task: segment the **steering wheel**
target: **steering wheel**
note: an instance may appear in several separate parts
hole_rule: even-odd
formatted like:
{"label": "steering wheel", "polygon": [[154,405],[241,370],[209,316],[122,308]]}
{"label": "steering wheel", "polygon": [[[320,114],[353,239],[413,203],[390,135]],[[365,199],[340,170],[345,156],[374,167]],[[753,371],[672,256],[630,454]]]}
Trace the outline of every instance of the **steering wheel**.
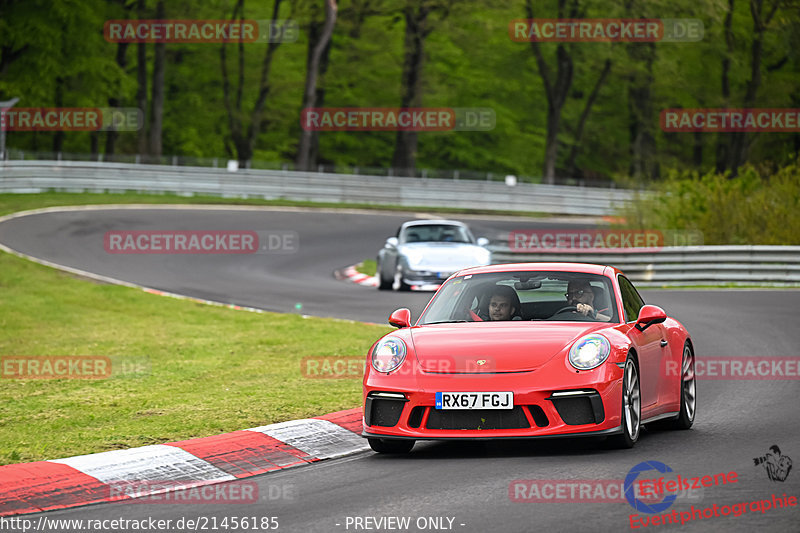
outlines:
{"label": "steering wheel", "polygon": [[552,315],[551,314],[551,318],[559,314],[568,312],[579,313],[576,305],[570,305],[562,308],[556,312]]}

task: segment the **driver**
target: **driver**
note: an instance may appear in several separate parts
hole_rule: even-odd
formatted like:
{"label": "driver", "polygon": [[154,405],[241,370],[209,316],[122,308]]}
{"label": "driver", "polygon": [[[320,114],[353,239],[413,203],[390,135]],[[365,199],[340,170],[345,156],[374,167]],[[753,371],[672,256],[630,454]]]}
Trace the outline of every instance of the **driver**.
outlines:
{"label": "driver", "polygon": [[[595,295],[588,279],[577,279],[569,281],[567,289],[566,297],[568,305],[576,307],[577,312],[585,316],[590,316],[598,320],[605,321],[609,320],[610,316],[597,311],[593,306]],[[605,308],[599,311],[607,311]]]}

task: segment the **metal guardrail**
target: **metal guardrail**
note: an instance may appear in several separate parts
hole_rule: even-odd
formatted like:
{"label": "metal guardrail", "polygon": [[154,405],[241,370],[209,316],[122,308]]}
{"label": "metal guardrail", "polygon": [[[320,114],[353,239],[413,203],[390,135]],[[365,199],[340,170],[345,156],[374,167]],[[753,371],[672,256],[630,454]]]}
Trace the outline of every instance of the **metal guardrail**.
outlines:
{"label": "metal guardrail", "polygon": [[[7,150],[7,160],[49,161],[95,161],[112,163],[201,167],[226,168],[229,159],[220,157],[208,157],[168,155],[155,156],[138,154],[101,154],[22,150],[11,148]],[[487,181],[497,181],[504,182],[507,173],[452,168],[444,169],[417,167],[411,170],[388,167],[377,167],[326,163],[317,165],[312,171],[317,173],[362,175],[367,176],[406,176],[435,179]],[[556,176],[551,184],[611,189],[620,188],[619,184],[607,178],[586,176],[578,177]],[[273,161],[253,159],[240,164],[240,168],[264,170],[297,171],[296,163],[284,161]],[[516,175],[517,182],[534,184],[543,183],[541,175]],[[623,185],[621,189],[630,188]]]}
{"label": "metal guardrail", "polygon": [[538,262],[561,261],[604,264],[617,267],[640,287],[650,287],[676,285],[708,285],[749,284],[785,286],[800,285],[800,246],[777,246],[755,245],[741,246],[712,246],[663,247],[658,252],[652,250],[637,252],[630,249],[615,251],[587,251],[568,253],[557,252],[523,253],[512,252],[507,246],[491,246],[493,261],[500,263],[533,261]]}
{"label": "metal guardrail", "polygon": [[491,181],[449,180],[409,177],[371,176],[351,174],[333,174],[279,170],[240,169],[234,172],[214,168],[75,161],[10,161],[0,162],[0,192],[41,192],[47,190],[75,192],[110,192],[139,191],[246,198],[283,199],[302,201],[396,205],[411,207],[443,207],[601,216],[610,215],[635,197],[631,190],[519,183],[513,186]]}
{"label": "metal guardrail", "polygon": [[[511,211],[534,211],[553,214],[608,215],[636,197],[634,191],[571,186],[522,184],[511,186],[496,182],[458,181],[417,178],[247,169],[230,172],[216,168],[168,166],[76,161],[0,161],[0,192],[39,192],[50,190],[73,192],[112,192],[139,191],[229,197],[275,199],[341,203],[358,203],[415,207],[451,207]],[[800,246],[703,246],[665,247],[657,251],[601,251],[520,253],[511,251],[507,246],[492,246],[494,262],[562,261],[607,264],[620,268],[639,286],[753,284],[800,285]]]}

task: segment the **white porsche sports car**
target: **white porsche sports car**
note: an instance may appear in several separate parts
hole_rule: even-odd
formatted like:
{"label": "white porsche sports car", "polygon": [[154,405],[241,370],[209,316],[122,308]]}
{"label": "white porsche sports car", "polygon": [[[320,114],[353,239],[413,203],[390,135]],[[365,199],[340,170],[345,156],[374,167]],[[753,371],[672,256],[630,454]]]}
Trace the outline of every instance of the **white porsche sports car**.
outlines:
{"label": "white porsche sports car", "polygon": [[487,238],[475,238],[465,223],[449,220],[416,220],[402,224],[398,230],[396,236],[388,238],[383,248],[378,252],[376,273],[379,290],[408,290],[413,286],[435,289],[454,273],[466,267],[490,265],[492,253],[485,247],[490,243]]}

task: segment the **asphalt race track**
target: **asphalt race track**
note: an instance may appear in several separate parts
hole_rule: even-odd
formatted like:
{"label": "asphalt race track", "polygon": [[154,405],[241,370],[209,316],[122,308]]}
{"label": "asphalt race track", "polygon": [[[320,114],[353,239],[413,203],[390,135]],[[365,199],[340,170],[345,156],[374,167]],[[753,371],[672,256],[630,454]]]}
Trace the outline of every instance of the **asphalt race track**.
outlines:
{"label": "asphalt race track", "polygon": [[[304,314],[386,323],[384,319],[396,308],[409,306],[415,318],[430,300],[431,292],[396,293],[380,292],[373,288],[356,287],[333,278],[334,271],[369,258],[374,259],[387,238],[394,235],[401,223],[414,217],[410,214],[380,214],[375,212],[273,209],[231,210],[176,209],[142,209],[74,211],[40,214],[10,220],[0,224],[0,242],[18,251],[63,265],[158,289],[205,299],[281,312],[296,312],[296,304],[301,303]],[[104,233],[111,231],[139,230],[221,230],[295,232],[299,236],[296,252],[259,254],[159,255],[109,254],[104,249]],[[528,219],[510,218],[506,220],[469,218],[474,235],[500,239],[510,230],[537,227],[564,227],[563,222],[533,223]]]}
{"label": "asphalt race track", "polygon": [[[128,503],[106,504],[46,513],[47,517],[94,519],[136,518],[171,519],[207,517],[278,517],[279,531],[306,532],[387,531],[539,532],[570,531],[623,531],[632,528],[628,517],[636,512],[627,502],[513,501],[516,480],[623,480],[634,466],[647,460],[665,463],[684,479],[737,471],[738,482],[699,490],[677,500],[666,512],[727,506],[744,502],[800,495],[800,474],[795,467],[784,481],[770,481],[763,466],[755,466],[753,458],[762,456],[776,443],[791,460],[800,461],[800,380],[713,380],[701,378],[698,383],[698,412],[693,430],[679,432],[646,430],[633,450],[608,450],[590,439],[453,443],[418,443],[409,456],[395,457],[368,453],[250,478],[259,485],[260,503],[245,505],[176,505]],[[171,292],[276,311],[296,313],[295,304],[302,303],[302,313],[376,322],[398,307],[409,307],[416,318],[432,294],[383,292],[333,279],[333,271],[374,256],[386,237],[393,235],[400,223],[410,218],[408,214],[279,209],[237,210],[164,209],[73,211],[26,216],[0,223],[0,243],[37,258]],[[650,290],[641,292],[648,303],[658,304],[685,324],[691,332],[699,361],[712,356],[798,356],[800,290],[718,290],[714,291]],[[253,255],[120,255],[105,253],[102,236],[109,230],[168,230],[292,230],[300,236],[297,253]],[[748,511],[744,514],[693,519],[681,527],[681,531],[800,531],[800,507]],[[511,229],[565,227],[565,223],[486,217],[456,217],[468,222],[476,235],[499,239]],[[398,529],[395,522],[379,523],[368,518],[409,517],[410,528]],[[675,525],[650,525],[645,531],[675,530]]]}

